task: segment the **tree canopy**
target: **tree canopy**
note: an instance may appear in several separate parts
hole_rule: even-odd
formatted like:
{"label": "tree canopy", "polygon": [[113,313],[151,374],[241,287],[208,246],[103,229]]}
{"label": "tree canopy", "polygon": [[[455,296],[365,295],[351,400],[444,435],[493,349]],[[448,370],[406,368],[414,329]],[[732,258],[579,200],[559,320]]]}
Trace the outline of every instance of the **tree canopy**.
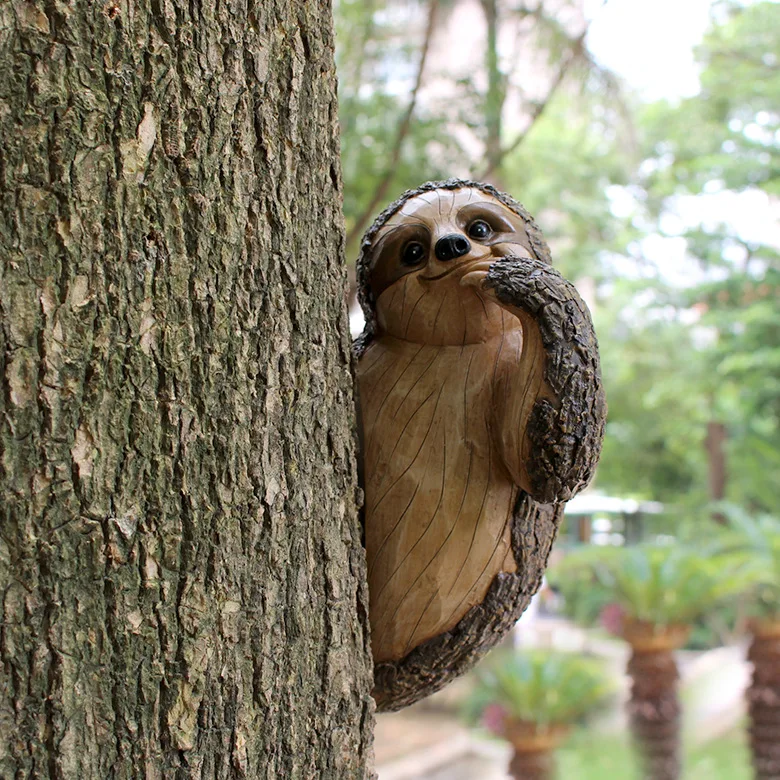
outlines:
{"label": "tree canopy", "polygon": [[[687,99],[647,102],[597,63],[587,47],[587,21],[578,16],[577,4],[511,3],[481,0],[483,34],[474,37],[476,69],[466,77],[435,53],[459,3],[341,0],[336,9],[340,32],[340,83],[346,219],[349,232],[392,162],[384,204],[405,187],[454,174],[488,178],[520,199],[538,220],[552,244],[556,264],[590,294],[601,344],[610,415],[596,487],[615,494],[660,500],[690,511],[722,497],[749,508],[769,509],[780,478],[780,272],[777,231],[745,222],[752,208],[777,209],[780,127],[780,6],[771,2],[713,2],[710,27],[695,54],[700,67],[700,91]],[[505,43],[509,29],[520,48]],[[453,99],[446,101],[430,98],[442,91]]]}

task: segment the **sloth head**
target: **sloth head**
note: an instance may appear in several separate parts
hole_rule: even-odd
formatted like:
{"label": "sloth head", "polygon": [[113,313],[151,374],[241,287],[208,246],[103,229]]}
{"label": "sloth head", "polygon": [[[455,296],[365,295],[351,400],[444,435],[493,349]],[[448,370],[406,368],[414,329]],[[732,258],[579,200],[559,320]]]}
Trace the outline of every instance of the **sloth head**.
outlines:
{"label": "sloth head", "polygon": [[549,261],[549,251],[530,215],[514,200],[489,185],[469,181],[450,180],[443,182],[432,182],[409,191],[382,213],[363,239],[358,266],[359,297],[366,317],[366,327],[358,346],[364,348],[374,336],[385,334],[410,341],[436,345],[478,343],[500,334],[505,327],[507,313],[482,291],[481,283],[491,263],[501,257],[510,255]]}

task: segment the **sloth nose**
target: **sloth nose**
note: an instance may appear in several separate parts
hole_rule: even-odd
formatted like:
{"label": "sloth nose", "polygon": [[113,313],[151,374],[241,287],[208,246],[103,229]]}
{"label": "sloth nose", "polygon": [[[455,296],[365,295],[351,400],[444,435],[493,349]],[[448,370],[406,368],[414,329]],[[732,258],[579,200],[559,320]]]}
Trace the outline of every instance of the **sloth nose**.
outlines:
{"label": "sloth nose", "polygon": [[436,242],[435,249],[435,256],[441,261],[448,261],[462,256],[468,253],[471,248],[470,242],[462,235],[456,234],[452,234],[443,237]]}

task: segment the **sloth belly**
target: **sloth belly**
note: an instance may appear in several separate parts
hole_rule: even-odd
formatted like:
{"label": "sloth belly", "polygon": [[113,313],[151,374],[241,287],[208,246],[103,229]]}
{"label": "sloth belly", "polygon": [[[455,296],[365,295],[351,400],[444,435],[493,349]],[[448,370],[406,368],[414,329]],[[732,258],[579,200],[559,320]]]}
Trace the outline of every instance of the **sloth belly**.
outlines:
{"label": "sloth belly", "polygon": [[422,345],[386,337],[375,340],[362,357],[357,368],[363,428],[363,450],[366,500],[365,525],[374,663],[399,660],[422,642],[453,628],[471,608],[482,601],[497,572],[517,570],[511,550],[511,519],[517,491],[497,453],[492,430],[493,388],[508,359],[520,357],[521,334],[516,330],[493,342],[453,347]]}

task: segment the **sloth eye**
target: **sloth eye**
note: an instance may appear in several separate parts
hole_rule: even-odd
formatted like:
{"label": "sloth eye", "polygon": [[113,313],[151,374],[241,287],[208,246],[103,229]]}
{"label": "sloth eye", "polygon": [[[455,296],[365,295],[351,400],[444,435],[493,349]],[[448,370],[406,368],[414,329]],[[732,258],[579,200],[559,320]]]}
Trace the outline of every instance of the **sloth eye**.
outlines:
{"label": "sloth eye", "polygon": [[425,250],[422,244],[418,242],[410,242],[403,249],[401,257],[401,262],[405,265],[411,266],[416,265],[424,258]]}
{"label": "sloth eye", "polygon": [[468,235],[473,238],[478,239],[483,239],[489,237],[493,231],[489,224],[483,220],[476,220],[468,226]]}

